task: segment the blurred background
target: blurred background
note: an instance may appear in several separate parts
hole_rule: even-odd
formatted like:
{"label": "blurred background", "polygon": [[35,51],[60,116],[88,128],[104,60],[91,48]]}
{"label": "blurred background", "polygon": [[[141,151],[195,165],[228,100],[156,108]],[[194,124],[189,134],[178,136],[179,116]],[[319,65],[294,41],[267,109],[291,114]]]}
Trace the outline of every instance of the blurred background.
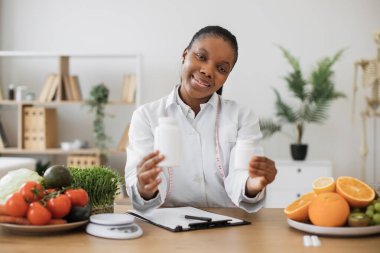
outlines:
{"label": "blurred background", "polygon": [[[140,103],[150,102],[168,94],[178,82],[181,65],[181,54],[195,32],[206,25],[219,25],[228,29],[237,37],[239,45],[239,59],[225,86],[223,96],[251,107],[259,117],[275,117],[275,97],[272,88],[278,89],[287,101],[289,97],[283,77],[291,70],[277,45],[285,47],[300,60],[303,71],[308,74],[317,61],[323,57],[332,55],[342,48],[347,49],[334,67],[336,89],[346,94],[347,98],[334,101],[329,111],[329,119],[322,125],[307,125],[303,141],[309,145],[307,160],[331,160],[334,176],[345,175],[360,177],[360,122],[359,113],[364,107],[364,91],[359,81],[354,125],[351,116],[353,97],[354,61],[376,58],[377,50],[373,37],[374,32],[380,28],[380,0],[288,0],[284,1],[268,0],[236,1],[216,0],[198,0],[186,1],[164,0],[155,1],[143,0],[64,0],[0,0],[0,51],[62,52],[90,54],[137,54],[141,56]],[[9,83],[27,86],[29,90],[39,94],[47,74],[58,68],[58,61],[53,59],[34,59],[29,62],[24,61],[12,64],[1,62],[1,79],[3,97]],[[83,97],[88,97],[91,87],[102,81],[110,87],[110,98],[117,100],[122,86],[122,73],[128,73],[131,64],[120,60],[96,65],[90,70],[72,67],[71,72],[79,75]],[[79,106],[69,106],[59,111],[59,139],[69,141],[77,138],[87,140],[92,144],[92,114]],[[107,120],[106,126],[107,132],[112,138],[111,146],[117,145],[125,126],[129,123],[134,106],[117,106],[109,109],[115,116]],[[289,146],[294,141],[283,134],[278,134],[263,142],[266,155],[276,160],[291,160]],[[379,123],[375,130],[373,120],[368,120],[369,153],[367,167],[373,169],[376,155],[373,148],[379,141]],[[17,131],[11,127],[15,124],[14,109],[6,107],[1,114],[1,119],[11,137]],[[123,173],[126,155],[122,154],[110,159],[111,166]],[[120,72],[120,81],[111,79],[108,83],[102,73]],[[97,78],[86,80],[84,76],[92,75]],[[286,129],[291,135],[294,128]],[[10,138],[10,143],[15,142],[14,138]]]}

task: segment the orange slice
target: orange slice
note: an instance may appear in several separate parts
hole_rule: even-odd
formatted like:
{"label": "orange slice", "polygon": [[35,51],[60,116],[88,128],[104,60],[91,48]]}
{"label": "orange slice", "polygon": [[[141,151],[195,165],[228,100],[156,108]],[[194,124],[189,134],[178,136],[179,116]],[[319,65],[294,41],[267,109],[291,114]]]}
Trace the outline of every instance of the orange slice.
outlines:
{"label": "orange slice", "polygon": [[351,207],[366,207],[375,197],[375,191],[368,185],[362,181],[358,179],[352,177],[346,176],[342,176],[337,179],[336,184],[336,191],[344,198],[345,198]]}
{"label": "orange slice", "polygon": [[308,210],[309,206],[312,201],[316,196],[315,192],[310,192],[303,195],[299,198],[290,204],[289,206],[284,209],[284,213],[286,214],[288,218],[293,220],[303,222],[308,220],[309,219]]}
{"label": "orange slice", "polygon": [[330,177],[320,177],[315,180],[314,180],[312,184],[313,190],[316,194],[318,194],[326,192],[335,192],[335,183],[334,178]]}

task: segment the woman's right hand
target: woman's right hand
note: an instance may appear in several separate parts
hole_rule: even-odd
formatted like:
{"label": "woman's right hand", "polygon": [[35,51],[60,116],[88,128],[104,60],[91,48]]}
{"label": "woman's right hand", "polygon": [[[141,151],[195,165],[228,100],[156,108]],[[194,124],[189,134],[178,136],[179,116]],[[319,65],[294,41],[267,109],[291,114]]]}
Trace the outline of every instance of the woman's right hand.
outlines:
{"label": "woman's right hand", "polygon": [[140,196],[147,200],[151,199],[155,197],[158,191],[158,186],[161,182],[161,178],[157,178],[159,174],[162,170],[160,167],[157,167],[157,164],[163,160],[164,160],[164,156],[157,151],[151,153],[142,159],[142,161],[138,164],[137,169],[137,177],[138,181],[137,184],[137,188],[140,194]]}

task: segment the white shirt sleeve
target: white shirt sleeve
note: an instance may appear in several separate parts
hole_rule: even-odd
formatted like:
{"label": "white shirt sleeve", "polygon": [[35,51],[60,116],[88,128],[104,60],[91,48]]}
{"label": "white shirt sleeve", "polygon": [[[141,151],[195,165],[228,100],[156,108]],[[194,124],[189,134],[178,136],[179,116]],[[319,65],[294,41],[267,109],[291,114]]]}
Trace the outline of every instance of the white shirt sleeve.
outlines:
{"label": "white shirt sleeve", "polygon": [[154,139],[151,126],[149,123],[149,119],[144,115],[144,111],[142,109],[138,109],[133,114],[129,131],[129,143],[127,149],[127,160],[125,170],[125,176],[126,188],[128,195],[131,199],[132,204],[135,209],[142,212],[148,211],[156,208],[160,206],[164,203],[166,194],[166,178],[162,172],[159,176],[162,181],[159,187],[159,192],[155,198],[148,200],[143,199],[140,195],[137,189],[137,166],[144,157],[153,151],[153,147]]}
{"label": "white shirt sleeve", "polygon": [[265,197],[266,187],[261,191],[254,197],[253,198],[249,198],[246,194],[245,189],[246,189],[244,186],[242,194],[243,196],[243,201],[249,203],[256,203],[260,201]]}
{"label": "white shirt sleeve", "polygon": [[[225,180],[225,188],[230,198],[235,205],[241,208],[250,213],[259,211],[264,205],[265,197],[265,188],[260,192],[253,198],[246,197],[245,190],[246,182],[248,178],[248,169],[234,169],[235,151],[235,147],[233,147],[231,151],[229,165],[228,175]],[[259,121],[256,115],[252,111],[243,108],[239,116],[239,120],[238,133],[237,139],[244,139],[259,140],[262,136],[259,126]]]}

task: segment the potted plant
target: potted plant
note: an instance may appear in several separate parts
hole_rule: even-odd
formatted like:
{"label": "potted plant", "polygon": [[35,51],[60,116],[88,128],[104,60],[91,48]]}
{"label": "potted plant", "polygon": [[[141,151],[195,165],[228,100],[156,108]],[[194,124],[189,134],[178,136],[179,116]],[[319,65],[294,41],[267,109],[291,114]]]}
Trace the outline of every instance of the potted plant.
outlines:
{"label": "potted plant", "polygon": [[124,182],[122,177],[113,169],[108,167],[100,166],[96,166],[92,167],[82,168],[70,167],[69,169],[71,173],[73,178],[73,182],[72,184],[74,188],[82,188],[87,191],[90,200],[92,205],[92,214],[101,213],[112,213],[114,210],[114,203],[116,195],[120,192],[120,187],[124,187]]}
{"label": "potted plant", "polygon": [[283,47],[279,47],[287,61],[291,65],[292,69],[284,78],[287,84],[288,90],[295,99],[293,104],[284,101],[278,90],[274,89],[276,97],[275,107],[277,119],[260,119],[260,125],[264,138],[272,136],[275,133],[283,130],[283,126],[287,124],[293,125],[296,131],[296,135],[291,137],[295,138],[295,143],[291,144],[291,152],[293,160],[304,160],[307,153],[307,144],[303,144],[303,139],[306,123],[323,123],[328,117],[328,110],[333,100],[340,98],[345,97],[343,93],[336,90],[332,79],[334,73],[332,69],[333,65],[338,61],[342,54],[343,50],[338,51],[332,58],[326,57],[320,60],[312,70],[309,77],[305,79],[300,66],[299,60],[292,56],[290,52]]}
{"label": "potted plant", "polygon": [[110,140],[110,137],[106,134],[105,127],[104,119],[106,115],[105,111],[105,107],[108,102],[109,90],[104,84],[99,84],[94,86],[93,86],[90,92],[90,98],[84,103],[90,107],[90,111],[95,113],[93,124],[93,130],[95,137],[95,146],[100,149],[100,152],[103,159],[106,159],[106,152],[107,144]]}

